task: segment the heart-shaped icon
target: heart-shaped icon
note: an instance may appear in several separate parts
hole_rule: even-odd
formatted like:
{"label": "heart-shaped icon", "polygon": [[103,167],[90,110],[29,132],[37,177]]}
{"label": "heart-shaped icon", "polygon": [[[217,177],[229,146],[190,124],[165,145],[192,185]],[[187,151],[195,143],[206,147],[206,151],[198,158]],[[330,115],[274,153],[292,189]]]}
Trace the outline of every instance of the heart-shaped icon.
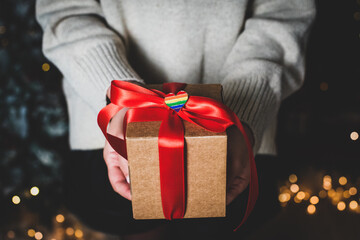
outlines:
{"label": "heart-shaped icon", "polygon": [[181,90],[175,95],[174,93],[170,93],[165,96],[164,100],[166,105],[177,112],[184,106],[188,99],[188,95],[185,91]]}

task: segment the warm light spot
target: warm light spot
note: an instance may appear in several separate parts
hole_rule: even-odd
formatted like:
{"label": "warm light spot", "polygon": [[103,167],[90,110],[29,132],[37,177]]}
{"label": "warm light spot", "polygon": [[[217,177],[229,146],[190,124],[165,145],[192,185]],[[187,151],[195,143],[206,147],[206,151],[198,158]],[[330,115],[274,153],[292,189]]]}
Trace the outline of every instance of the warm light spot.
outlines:
{"label": "warm light spot", "polygon": [[304,200],[309,200],[310,197],[310,193],[306,192],[305,191],[305,195]]}
{"label": "warm light spot", "polygon": [[307,208],[307,212],[310,214],[314,214],[316,210],[316,207],[315,206],[311,204],[311,206],[310,204]]}
{"label": "warm light spot", "polygon": [[7,236],[10,240],[11,239],[15,238],[15,232],[11,230],[7,232]]}
{"label": "warm light spot", "polygon": [[332,182],[331,176],[329,175],[325,175],[323,178],[323,182]]}
{"label": "warm light spot", "polygon": [[327,181],[324,181],[323,186],[323,187],[325,190],[329,190],[333,187],[332,186],[331,182]]}
{"label": "warm light spot", "polygon": [[6,27],[4,26],[0,26],[0,34],[4,34],[6,31]]}
{"label": "warm light spot", "polygon": [[290,200],[290,194],[288,193],[283,193],[278,196],[280,197],[278,197],[280,202],[282,203],[286,202]]}
{"label": "warm light spot", "polygon": [[66,234],[70,236],[74,234],[74,229],[70,227],[69,227],[67,228],[66,229]]}
{"label": "warm light spot", "polygon": [[327,195],[327,194],[325,190],[321,190],[319,193],[319,197],[321,198],[325,198]]}
{"label": "warm light spot", "polygon": [[290,187],[290,191],[294,193],[298,192],[299,190],[299,186],[296,184],[292,184]]}
{"label": "warm light spot", "polygon": [[43,238],[43,234],[40,232],[36,232],[34,236],[35,238],[35,239],[39,240]]}
{"label": "warm light spot", "polygon": [[35,231],[34,229],[29,229],[27,232],[28,236],[30,237],[34,237],[36,232]]}
{"label": "warm light spot", "polygon": [[356,21],[360,21],[360,12],[355,12],[354,14],[354,18]]}
{"label": "warm light spot", "polygon": [[20,197],[16,195],[12,197],[12,202],[15,204],[19,204],[21,201]]}
{"label": "warm light spot", "polygon": [[305,193],[303,191],[299,191],[301,192],[298,192],[296,196],[299,200],[303,200],[305,197]]}
{"label": "warm light spot", "polygon": [[323,91],[327,91],[328,89],[328,83],[324,82],[321,82],[320,85],[320,90]]}
{"label": "warm light spot", "polygon": [[343,193],[344,198],[350,198],[351,196],[348,190],[345,190]]}
{"label": "warm light spot", "polygon": [[345,210],[346,206],[344,202],[342,201],[341,201],[337,204],[337,208],[340,212],[341,211]]}
{"label": "warm light spot", "polygon": [[38,195],[39,193],[39,188],[35,186],[30,189],[30,194],[34,196]]}
{"label": "warm light spot", "polygon": [[327,194],[329,194],[327,195],[331,198],[334,197],[336,193],[334,189],[330,189]]}
{"label": "warm light spot", "polygon": [[346,185],[347,181],[347,178],[343,176],[339,178],[339,184],[342,185]]}
{"label": "warm light spot", "polygon": [[50,65],[48,63],[44,63],[42,66],[42,70],[46,72],[50,70]]}
{"label": "warm light spot", "polygon": [[294,202],[296,203],[300,203],[302,200],[296,197],[294,197]]}
{"label": "warm light spot", "polygon": [[289,182],[292,183],[296,183],[297,181],[297,176],[295,174],[291,174],[289,177]]}
{"label": "warm light spot", "polygon": [[310,199],[310,203],[314,205],[315,205],[319,202],[319,198],[316,196],[312,196]]}
{"label": "warm light spot", "polygon": [[56,221],[59,223],[60,223],[64,222],[65,218],[62,214],[58,214],[56,217]]}
{"label": "warm light spot", "polygon": [[75,237],[80,238],[84,237],[83,236],[83,234],[82,230],[78,229],[75,231]]}
{"label": "warm light spot", "polygon": [[349,203],[349,208],[353,210],[357,209],[358,207],[358,203],[354,200]]}
{"label": "warm light spot", "polygon": [[358,133],[354,131],[355,132],[351,132],[350,136],[351,140],[355,141],[358,140],[359,136],[359,134]]}
{"label": "warm light spot", "polygon": [[351,187],[349,190],[349,194],[352,195],[356,195],[357,193],[357,189],[355,187]]}

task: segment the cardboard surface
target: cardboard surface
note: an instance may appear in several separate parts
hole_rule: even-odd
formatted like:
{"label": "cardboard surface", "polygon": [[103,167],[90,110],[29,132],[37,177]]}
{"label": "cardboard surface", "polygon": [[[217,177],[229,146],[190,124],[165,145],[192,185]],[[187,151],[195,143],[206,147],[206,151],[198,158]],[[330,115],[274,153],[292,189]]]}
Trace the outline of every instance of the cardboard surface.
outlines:
{"label": "cardboard surface", "polygon": [[[227,137],[226,132],[220,133],[213,133],[191,123],[184,121],[185,133],[185,144],[186,156],[185,160],[186,174],[186,191],[187,193],[185,218],[224,217],[226,210],[226,167]],[[161,201],[159,166],[158,139],[158,133],[161,122],[137,122],[128,124],[126,136],[132,197],[132,201],[133,215],[135,219],[160,219],[164,218]],[[213,84],[204,85],[202,84],[187,85],[185,91],[190,95],[210,97],[221,102],[221,85]],[[161,90],[161,85],[148,85],[148,87]]]}

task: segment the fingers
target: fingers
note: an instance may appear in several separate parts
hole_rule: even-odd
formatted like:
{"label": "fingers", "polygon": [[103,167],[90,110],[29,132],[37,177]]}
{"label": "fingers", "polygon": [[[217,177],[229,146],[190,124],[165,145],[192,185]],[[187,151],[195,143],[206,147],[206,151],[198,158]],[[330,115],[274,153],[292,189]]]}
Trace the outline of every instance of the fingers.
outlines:
{"label": "fingers", "polygon": [[108,169],[108,176],[113,189],[116,192],[125,198],[129,200],[131,200],[131,197],[130,186],[127,182],[125,177],[121,169],[117,166],[109,166]]}
{"label": "fingers", "polygon": [[117,153],[115,151],[106,140],[105,148],[104,146],[103,156],[107,166],[109,180],[113,190],[125,198],[131,201],[131,195],[129,181],[129,176],[128,165],[127,160],[122,157]]}

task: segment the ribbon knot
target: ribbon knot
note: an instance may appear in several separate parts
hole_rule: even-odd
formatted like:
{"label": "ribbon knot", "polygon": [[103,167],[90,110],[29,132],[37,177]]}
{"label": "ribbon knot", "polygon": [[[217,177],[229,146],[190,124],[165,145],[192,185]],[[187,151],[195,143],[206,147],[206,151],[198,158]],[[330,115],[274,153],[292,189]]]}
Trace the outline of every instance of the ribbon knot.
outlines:
{"label": "ribbon knot", "polygon": [[[186,202],[185,198],[184,149],[184,131],[183,120],[188,121],[212,132],[223,132],[230,126],[235,125],[243,135],[245,139],[249,153],[251,173],[249,187],[249,195],[246,210],[243,218],[240,224],[235,230],[237,230],[245,221],[254,207],[258,193],[257,173],[251,145],[240,121],[235,114],[225,105],[215,100],[206,97],[194,96],[189,97],[187,93],[183,90],[187,85],[183,83],[163,83],[163,91],[153,89],[149,89],[124,81],[114,80],[111,84],[111,94],[110,98],[111,102],[99,112],[98,119],[98,123],[104,135],[107,139],[114,150],[127,159],[126,146],[126,139],[122,139],[107,133],[107,126],[112,117],[123,108],[128,108],[124,118],[123,130],[126,134],[126,125],[131,122],[157,121],[161,121],[158,138],[161,194],[163,211],[166,220],[183,218],[185,211],[185,206]],[[177,95],[168,93],[174,93],[177,92]]]}

